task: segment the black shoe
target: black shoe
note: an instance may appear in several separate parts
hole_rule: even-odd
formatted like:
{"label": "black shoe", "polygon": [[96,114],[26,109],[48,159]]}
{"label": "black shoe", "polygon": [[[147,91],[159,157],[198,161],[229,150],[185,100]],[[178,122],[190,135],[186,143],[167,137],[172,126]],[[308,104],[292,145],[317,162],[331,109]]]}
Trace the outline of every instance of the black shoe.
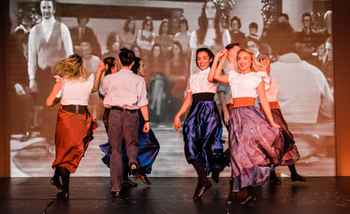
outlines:
{"label": "black shoe", "polygon": [[131,163],[129,167],[130,171],[130,174],[136,176],[138,175],[138,165],[135,163]]}
{"label": "black shoe", "polygon": [[141,181],[143,184],[147,185],[151,185],[152,184],[146,175],[146,174],[142,175],[139,175],[135,177],[136,179]]}
{"label": "black shoe", "polygon": [[212,172],[211,176],[212,180],[216,183],[219,183],[219,179],[220,171],[216,170]]}
{"label": "black shoe", "polygon": [[306,182],[306,178],[298,174],[292,174],[291,177],[292,182],[297,182],[298,181],[302,182]]}
{"label": "black shoe", "polygon": [[59,190],[63,189],[62,188],[62,185],[59,179],[59,177],[55,176],[53,176],[50,180],[50,184],[54,186]]}
{"label": "black shoe", "polygon": [[69,193],[68,192],[60,191],[62,192],[58,192],[56,195],[57,199],[60,200],[66,201],[69,200]]}
{"label": "black shoe", "polygon": [[111,191],[111,194],[113,198],[119,198],[121,195],[121,191]]}
{"label": "black shoe", "polygon": [[275,171],[271,171],[269,181],[270,184],[275,185],[281,185],[282,182],[281,181],[279,177],[277,176]]}
{"label": "black shoe", "polygon": [[125,180],[124,180],[122,184],[123,187],[126,188],[134,188],[138,186],[139,185],[135,182],[129,179]]}
{"label": "black shoe", "polygon": [[209,181],[207,183],[203,185],[201,182],[198,182],[197,186],[195,190],[195,192],[193,196],[193,200],[195,200],[196,201],[201,199],[202,197],[212,185]]}

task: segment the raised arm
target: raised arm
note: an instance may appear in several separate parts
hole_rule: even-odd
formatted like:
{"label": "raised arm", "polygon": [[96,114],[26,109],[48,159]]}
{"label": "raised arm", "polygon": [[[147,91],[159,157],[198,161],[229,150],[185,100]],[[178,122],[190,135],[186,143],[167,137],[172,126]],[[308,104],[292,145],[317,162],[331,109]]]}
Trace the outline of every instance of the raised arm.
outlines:
{"label": "raised arm", "polygon": [[101,62],[96,73],[96,75],[93,88],[92,91],[92,93],[98,91],[98,90],[100,86],[101,80],[106,69],[104,64],[105,63]]}
{"label": "raised arm", "polygon": [[263,81],[261,81],[257,89],[257,91],[262,108],[266,116],[268,121],[271,125],[271,126],[276,128],[280,128],[281,127],[274,122],[270,107],[268,101],[266,97],[265,90],[265,86]]}
{"label": "raised arm", "polygon": [[227,51],[225,48],[217,53],[214,59],[213,64],[211,68],[211,70],[208,76],[208,81],[210,82],[214,82],[216,81],[221,83],[228,84],[229,82],[229,80],[228,75],[223,73],[223,67],[225,62],[227,58]]}

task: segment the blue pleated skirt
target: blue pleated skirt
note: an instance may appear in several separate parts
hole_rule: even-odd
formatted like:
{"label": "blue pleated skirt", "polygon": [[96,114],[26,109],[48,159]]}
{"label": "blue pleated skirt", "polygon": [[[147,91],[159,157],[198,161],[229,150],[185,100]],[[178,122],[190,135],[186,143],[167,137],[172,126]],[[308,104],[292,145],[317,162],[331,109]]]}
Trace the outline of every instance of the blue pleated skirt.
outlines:
{"label": "blue pleated skirt", "polygon": [[[203,94],[194,94],[191,108],[184,122],[183,129],[183,136],[185,144],[184,146],[185,156],[188,163],[198,162],[203,164],[208,174],[213,171],[217,170],[221,171],[224,167],[225,161],[223,150],[222,133],[223,129],[218,109],[214,100],[213,101],[214,93],[208,100],[208,96],[202,96]],[[206,92],[204,95],[209,95]]]}
{"label": "blue pleated skirt", "polygon": [[[144,121],[141,115],[140,119],[139,134],[138,148],[139,150],[137,159],[139,164],[139,170],[141,174],[150,174],[152,170],[152,166],[158,154],[160,147],[159,143],[153,131],[151,129],[148,133],[144,133],[143,130]],[[101,150],[104,154],[102,161],[109,167],[110,158],[111,154],[111,147],[109,143],[109,142],[106,143],[99,146]],[[123,145],[122,150],[122,155],[123,163],[127,165],[128,165],[128,161],[125,149]]]}

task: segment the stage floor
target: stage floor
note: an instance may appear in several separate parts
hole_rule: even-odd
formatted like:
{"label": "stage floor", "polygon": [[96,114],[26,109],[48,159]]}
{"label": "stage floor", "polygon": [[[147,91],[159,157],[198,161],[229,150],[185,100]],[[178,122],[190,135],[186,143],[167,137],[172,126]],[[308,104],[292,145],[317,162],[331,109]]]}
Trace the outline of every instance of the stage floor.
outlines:
{"label": "stage floor", "polygon": [[23,214],[31,213],[40,214],[47,208],[46,213],[77,214],[81,213],[88,214],[102,214],[106,213],[121,214],[127,213],[154,214],[204,214],[209,213],[213,214],[244,213],[277,213],[282,214],[293,213],[297,214],[324,213],[350,213],[350,177],[337,178],[331,177],[308,178],[306,183],[291,183],[288,178],[283,179],[282,185],[272,187],[266,184],[258,193],[257,200],[250,203],[244,207],[227,203],[227,196],[229,179],[225,178],[211,188],[201,202],[192,202],[192,195],[197,178],[151,178],[152,186],[148,187],[141,185],[129,191],[125,199],[112,199],[109,193],[109,178],[73,177],[71,187],[71,197],[69,202],[55,202],[55,189],[48,184],[48,178],[16,178],[0,179],[0,214],[8,213]]}

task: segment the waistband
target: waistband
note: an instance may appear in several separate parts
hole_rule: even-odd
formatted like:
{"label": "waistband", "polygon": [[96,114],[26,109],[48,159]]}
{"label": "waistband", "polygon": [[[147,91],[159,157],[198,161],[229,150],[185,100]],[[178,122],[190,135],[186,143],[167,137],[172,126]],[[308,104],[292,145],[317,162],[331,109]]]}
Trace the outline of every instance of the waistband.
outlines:
{"label": "waistband", "polygon": [[270,104],[269,105],[271,109],[280,109],[280,106],[278,101],[273,101],[268,103]]}
{"label": "waistband", "polygon": [[229,105],[228,103],[228,108],[236,108],[250,106],[254,106],[256,103],[256,98],[250,97],[241,97],[237,98],[233,98],[231,103]]}
{"label": "waistband", "polygon": [[88,113],[88,109],[87,106],[81,105],[62,105],[61,108],[65,111],[78,114],[83,114]]}
{"label": "waistband", "polygon": [[113,106],[109,109],[113,110],[117,110],[120,111],[133,113],[138,112],[138,109],[129,109],[118,106]]}
{"label": "waistband", "polygon": [[192,97],[192,103],[197,103],[201,101],[213,101],[214,99],[215,94],[213,93],[195,93],[197,94],[193,94]]}

